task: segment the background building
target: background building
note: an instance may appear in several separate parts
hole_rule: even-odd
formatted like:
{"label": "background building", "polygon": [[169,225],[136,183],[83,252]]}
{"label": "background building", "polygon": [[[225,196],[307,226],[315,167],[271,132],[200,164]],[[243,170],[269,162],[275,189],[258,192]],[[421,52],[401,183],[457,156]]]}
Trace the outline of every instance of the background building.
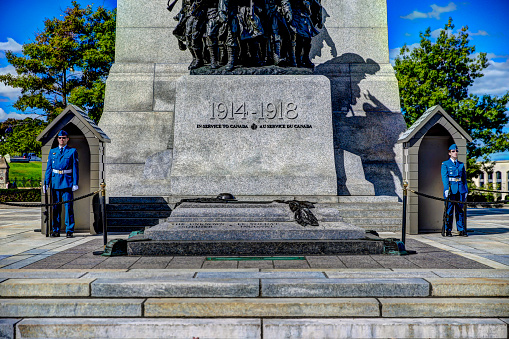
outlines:
{"label": "background building", "polygon": [[[488,172],[485,171],[480,174],[479,177],[472,179],[477,187],[489,189],[491,183],[494,191],[498,191],[505,192],[509,191],[509,160],[504,160],[502,161],[496,161],[492,171]],[[496,197],[497,200],[500,196],[503,201],[504,200],[509,198],[509,194],[501,194]]]}

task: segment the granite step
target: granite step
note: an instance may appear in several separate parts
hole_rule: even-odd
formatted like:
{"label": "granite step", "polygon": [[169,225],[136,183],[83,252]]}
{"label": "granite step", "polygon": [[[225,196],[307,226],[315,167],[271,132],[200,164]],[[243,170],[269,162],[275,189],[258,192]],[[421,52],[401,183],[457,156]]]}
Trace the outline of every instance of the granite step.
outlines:
{"label": "granite step", "polygon": [[111,203],[106,205],[107,212],[114,211],[129,211],[133,212],[140,211],[162,211],[171,212],[171,209],[169,205],[165,203],[163,204],[111,204]]}
{"label": "granite step", "polygon": [[338,317],[361,318],[365,317],[412,318],[509,318],[509,301],[507,297],[503,298],[422,298],[414,297],[380,298],[364,297],[360,298],[330,297],[326,298],[314,297],[303,298],[299,297],[289,298],[280,297],[267,298],[237,297],[233,298],[215,297],[194,297],[188,298],[170,297],[142,298],[118,297],[84,298],[2,298],[0,305],[0,318],[58,317],[62,318],[85,317],[93,318],[112,317],[164,317],[201,318],[213,317],[218,318],[233,318],[274,317],[280,318],[301,317],[319,318]]}
{"label": "granite step", "polygon": [[136,210],[138,211],[124,210],[118,211],[112,210],[108,210],[107,215],[108,221],[113,220],[120,219],[125,220],[125,219],[129,220],[130,218],[141,219],[160,219],[167,218],[171,215],[171,210]]}
{"label": "granite step", "polygon": [[110,197],[108,200],[108,204],[167,204],[167,201],[162,197]]}
{"label": "granite step", "polygon": [[142,305],[145,299],[125,298],[106,299],[102,298],[37,298],[23,299],[19,298],[15,299],[9,298],[1,299],[0,308],[0,317],[18,317],[22,318],[33,317],[59,317],[63,318],[82,317],[94,317],[98,318],[107,317],[142,317]]}
{"label": "granite step", "polygon": [[161,219],[169,217],[171,213],[171,208],[163,197],[111,197],[106,207],[106,212],[108,223],[108,231],[115,232],[128,232],[142,230],[146,227],[157,225]]}
{"label": "granite step", "polygon": [[398,197],[396,196],[339,196],[338,195],[337,200],[339,204],[346,203],[361,203],[365,204],[382,203],[396,203],[400,201]]}
{"label": "granite step", "polygon": [[402,215],[402,210],[383,210],[379,209],[373,210],[354,210],[346,209],[340,211],[340,214],[344,219],[349,218],[376,219],[381,218],[397,218],[401,219]]}
{"label": "granite step", "polygon": [[42,318],[40,319],[9,319],[0,321],[0,334],[5,333],[4,338],[103,338],[107,337],[120,338],[144,338],[149,332],[151,338],[161,338],[176,337],[180,338],[269,339],[290,338],[294,339],[315,338],[337,338],[339,333],[343,337],[366,338],[507,338],[507,322],[502,319],[492,318],[475,318],[471,319],[455,318],[442,319],[432,318],[417,319],[413,318],[396,319],[392,318],[378,319],[369,318],[291,319],[241,319],[237,318],[221,319],[214,318],[210,319],[155,318],[133,319],[116,318],[104,319],[85,318],[75,319],[64,319]]}
{"label": "granite step", "polygon": [[109,279],[105,278],[95,280],[91,285],[91,297],[98,297],[171,297],[175,298],[186,297],[196,297],[200,298],[207,297],[222,297],[239,298],[257,297],[259,294],[259,279],[253,279],[238,280],[232,279],[217,280],[209,279],[190,279],[186,280],[164,279]]}
{"label": "granite step", "polygon": [[387,226],[385,225],[390,226],[401,225],[402,219],[401,217],[397,218],[385,218],[375,217],[371,218],[367,217],[345,217],[342,221],[356,225],[365,225],[382,226],[380,227]]}
{"label": "granite step", "polygon": [[95,319],[91,318],[75,319],[45,319],[25,319],[16,324],[16,338],[148,338],[198,338],[247,339],[261,339],[261,319],[125,319],[121,318],[107,319]]}
{"label": "granite step", "polygon": [[263,338],[290,338],[294,339],[315,338],[440,338],[507,338],[507,323],[500,319],[493,318],[475,319],[447,318],[449,319],[431,318],[414,319],[409,318],[397,319],[393,318],[377,319],[341,319],[334,318],[330,319],[263,319]]}
{"label": "granite step", "polygon": [[235,318],[266,317],[380,317],[380,309],[378,301],[374,298],[258,298],[149,298],[144,304],[144,317],[171,317],[206,318],[213,317],[226,318],[231,317]]}
{"label": "granite step", "polygon": [[387,203],[347,203],[325,204],[329,207],[333,207],[341,211],[346,210],[374,211],[379,210],[385,210],[402,211],[402,203],[398,202],[389,202]]}
{"label": "granite step", "polygon": [[498,317],[505,318],[509,317],[509,298],[506,296],[502,298],[407,298],[382,298],[378,299],[381,304],[382,316],[391,318],[396,317],[400,318],[411,317],[434,317],[438,318],[445,317],[469,317],[473,318],[484,317]]}
{"label": "granite step", "polygon": [[426,297],[430,295],[430,284],[425,280],[421,278],[378,279],[366,278],[356,278],[330,279],[323,280],[319,279],[261,279],[261,297],[268,297],[301,298],[326,298],[349,297],[382,297],[386,296],[401,297]]}

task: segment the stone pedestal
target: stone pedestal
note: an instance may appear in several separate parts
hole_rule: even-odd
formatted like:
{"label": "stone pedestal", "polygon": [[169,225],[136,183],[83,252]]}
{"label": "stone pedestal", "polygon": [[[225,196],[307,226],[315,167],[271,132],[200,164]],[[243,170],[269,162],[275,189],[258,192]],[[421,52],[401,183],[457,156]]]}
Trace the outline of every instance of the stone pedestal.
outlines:
{"label": "stone pedestal", "polygon": [[332,112],[330,102],[330,81],[324,76],[186,76],[178,79],[174,128],[173,158],[170,177],[171,195],[206,196],[226,192],[236,195],[267,195],[271,196],[292,195],[336,195],[337,189],[332,132]]}

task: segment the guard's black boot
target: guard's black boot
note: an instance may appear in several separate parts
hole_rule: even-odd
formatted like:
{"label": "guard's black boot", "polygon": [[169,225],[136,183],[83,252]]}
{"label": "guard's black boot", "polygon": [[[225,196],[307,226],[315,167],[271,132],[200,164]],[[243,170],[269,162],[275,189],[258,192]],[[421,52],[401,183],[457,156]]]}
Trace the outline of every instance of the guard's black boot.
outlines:
{"label": "guard's black boot", "polygon": [[53,237],[60,237],[60,233],[58,232],[52,232],[50,236]]}
{"label": "guard's black boot", "polygon": [[469,237],[468,236],[467,232],[463,231],[460,231],[459,234],[459,236]]}
{"label": "guard's black boot", "polygon": [[73,233],[71,232],[67,232],[66,237],[69,238],[73,238]]}
{"label": "guard's black boot", "polygon": [[451,231],[447,231],[446,234],[447,237],[452,237],[453,236]]}
{"label": "guard's black boot", "polygon": [[220,67],[217,60],[217,46],[213,46],[215,45],[208,47],[209,52],[210,56],[210,65],[211,69],[216,69]]}
{"label": "guard's black boot", "polygon": [[234,69],[236,58],[236,48],[234,47],[227,47],[228,55],[228,62],[225,68],[227,71],[231,71]]}

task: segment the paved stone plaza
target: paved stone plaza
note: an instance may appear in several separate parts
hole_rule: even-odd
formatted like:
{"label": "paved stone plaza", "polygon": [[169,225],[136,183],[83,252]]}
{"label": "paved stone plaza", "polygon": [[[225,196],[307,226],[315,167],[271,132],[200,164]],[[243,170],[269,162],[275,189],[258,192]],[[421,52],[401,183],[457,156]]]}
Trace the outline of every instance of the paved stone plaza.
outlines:
{"label": "paved stone plaza", "polygon": [[[270,269],[314,269],[325,268],[340,269],[344,268],[353,269],[481,269],[486,268],[509,269],[509,209],[469,209],[468,214],[468,226],[471,231],[468,238],[458,237],[444,238],[437,234],[407,235],[407,249],[416,250],[418,254],[409,256],[368,255],[364,256],[309,256],[304,260],[280,261],[207,261],[205,257],[111,257],[93,256],[92,251],[102,250],[103,236],[93,236],[86,234],[76,234],[76,238],[47,238],[34,230],[40,228],[40,208],[10,208],[2,207],[0,211],[0,269],[136,269],[140,268],[151,269],[238,269],[247,268]],[[127,238],[127,234],[110,234],[108,239]],[[401,238],[400,234],[387,232],[380,235],[384,237],[394,237]]]}
{"label": "paved stone plaza", "polygon": [[[305,260],[237,261],[210,261],[203,257],[96,257],[91,253],[102,248],[102,237],[79,234],[74,238],[47,238],[34,230],[40,225],[40,209],[0,208],[0,338],[52,337],[57,338],[85,337],[164,338],[334,338],[343,337],[366,338],[406,337],[463,338],[507,338],[509,318],[509,209],[470,209],[468,221],[471,232],[469,237],[443,238],[438,234],[408,236],[407,248],[416,250],[418,254],[406,256],[372,255],[346,256],[306,256]],[[109,238],[126,238],[127,234],[111,234]],[[394,233],[383,233],[383,237],[400,237]]]}

